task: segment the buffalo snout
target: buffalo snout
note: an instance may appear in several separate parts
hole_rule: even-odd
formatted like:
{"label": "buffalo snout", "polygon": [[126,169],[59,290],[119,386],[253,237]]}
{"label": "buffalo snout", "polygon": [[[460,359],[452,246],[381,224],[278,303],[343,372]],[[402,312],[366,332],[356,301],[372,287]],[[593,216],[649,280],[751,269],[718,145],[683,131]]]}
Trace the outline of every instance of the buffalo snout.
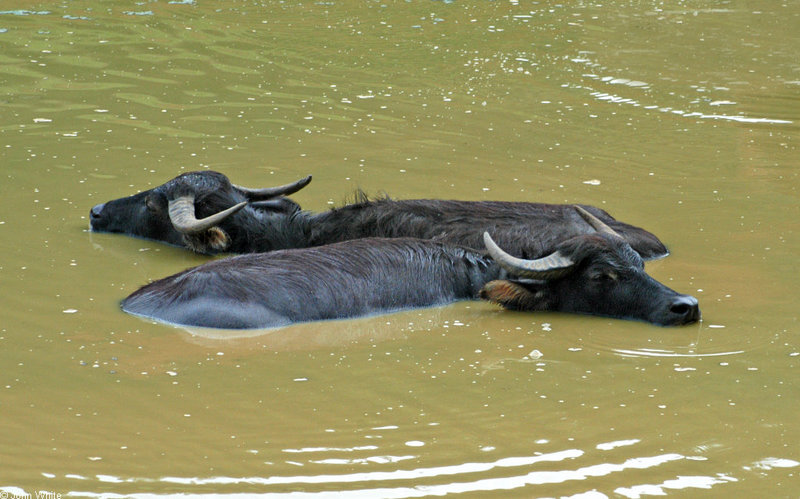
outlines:
{"label": "buffalo snout", "polygon": [[90,211],[90,220],[92,224],[100,220],[102,216],[102,212],[105,206],[105,203],[101,203],[92,207]]}
{"label": "buffalo snout", "polygon": [[675,297],[669,305],[669,312],[673,319],[672,323],[679,325],[692,323],[698,321],[701,316],[698,301],[695,297],[687,295],[681,295],[676,297]]}

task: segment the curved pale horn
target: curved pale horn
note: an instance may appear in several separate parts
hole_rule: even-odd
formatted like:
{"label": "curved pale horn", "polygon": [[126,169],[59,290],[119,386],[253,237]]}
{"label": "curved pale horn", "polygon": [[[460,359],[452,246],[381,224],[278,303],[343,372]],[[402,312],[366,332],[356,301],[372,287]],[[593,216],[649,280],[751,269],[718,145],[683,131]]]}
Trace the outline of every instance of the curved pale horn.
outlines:
{"label": "curved pale horn", "polygon": [[287,195],[297,192],[310,183],[312,176],[310,175],[306,177],[285,185],[269,188],[255,189],[244,187],[234,184],[233,187],[237,189],[247,196],[248,199],[254,201],[267,199],[281,195]]}
{"label": "curved pale horn", "polygon": [[491,237],[488,232],[484,232],[483,239],[489,254],[501,267],[513,275],[537,279],[547,279],[559,276],[571,270],[575,263],[569,258],[563,256],[558,252],[553,253],[545,257],[533,260],[527,260],[518,258],[510,255],[497,246]]}
{"label": "curved pale horn", "polygon": [[235,213],[247,204],[246,200],[227,209],[199,220],[195,217],[194,208],[194,196],[183,196],[169,201],[168,206],[169,217],[176,230],[183,233],[192,234],[202,232],[216,225],[229,216]]}
{"label": "curved pale horn", "polygon": [[603,233],[613,236],[621,238],[621,236],[609,226],[580,206],[574,205],[575,209],[583,219],[597,231]]}

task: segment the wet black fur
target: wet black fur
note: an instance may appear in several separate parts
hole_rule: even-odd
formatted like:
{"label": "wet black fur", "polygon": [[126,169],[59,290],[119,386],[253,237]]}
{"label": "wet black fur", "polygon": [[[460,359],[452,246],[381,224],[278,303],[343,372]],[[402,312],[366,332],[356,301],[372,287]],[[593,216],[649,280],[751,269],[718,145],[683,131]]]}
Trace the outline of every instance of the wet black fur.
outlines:
{"label": "wet black fur", "polygon": [[[200,218],[223,210],[243,200],[244,196],[233,188],[225,176],[216,172],[205,171],[185,174],[149,191],[96,206],[91,210],[92,230],[124,233],[186,247],[204,254],[265,252],[280,249],[308,247],[367,237],[412,237],[443,242],[483,250],[482,233],[488,230],[499,246],[514,255],[525,258],[537,258],[552,252],[559,243],[577,235],[590,233],[594,230],[577,214],[571,205],[492,201],[410,200],[394,200],[387,197],[369,199],[362,193],[357,193],[357,201],[326,212],[302,211],[293,201],[283,197],[266,206],[249,205],[218,225],[219,234],[182,235],[172,227],[167,214],[167,200],[183,194],[195,193],[196,216]],[[593,207],[581,206],[614,229],[645,259],[659,258],[668,255],[667,249],[656,236],[642,229],[616,220],[603,210]]]}
{"label": "wet black fur", "polygon": [[513,278],[481,252],[434,241],[404,238],[384,239],[378,238],[356,239],[324,246],[245,255],[214,261],[146,285],[124,300],[121,306],[126,312],[180,325],[226,328],[268,328],[306,321],[355,317],[409,308],[431,306],[481,297],[511,309],[564,311],[642,320],[661,325],[677,325],[696,321],[700,315],[694,297],[679,294],[645,275],[641,257],[622,239],[598,233],[576,236],[556,245],[555,250],[576,262],[571,271],[545,281]]}
{"label": "wet black fur", "polygon": [[244,255],[213,261],[144,286],[123,301],[122,308],[127,312],[177,324],[227,328],[265,328],[306,321],[353,317],[408,308],[438,305],[476,297],[487,278],[499,277],[501,273],[488,258],[476,252],[433,242],[413,239],[359,239],[327,246]]}

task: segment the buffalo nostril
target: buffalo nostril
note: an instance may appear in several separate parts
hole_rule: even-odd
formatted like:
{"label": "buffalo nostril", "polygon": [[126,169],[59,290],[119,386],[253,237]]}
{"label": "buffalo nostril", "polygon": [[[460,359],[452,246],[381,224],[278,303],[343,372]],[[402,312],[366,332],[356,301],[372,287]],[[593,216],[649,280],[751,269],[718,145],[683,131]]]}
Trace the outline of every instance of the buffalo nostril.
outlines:
{"label": "buffalo nostril", "polygon": [[685,318],[689,321],[693,321],[699,319],[700,315],[698,303],[697,299],[691,296],[680,296],[671,303],[669,309],[671,313]]}
{"label": "buffalo nostril", "polygon": [[689,305],[685,304],[679,304],[675,305],[672,305],[671,309],[671,313],[672,312],[679,315],[686,315],[686,313],[688,313],[690,309]]}

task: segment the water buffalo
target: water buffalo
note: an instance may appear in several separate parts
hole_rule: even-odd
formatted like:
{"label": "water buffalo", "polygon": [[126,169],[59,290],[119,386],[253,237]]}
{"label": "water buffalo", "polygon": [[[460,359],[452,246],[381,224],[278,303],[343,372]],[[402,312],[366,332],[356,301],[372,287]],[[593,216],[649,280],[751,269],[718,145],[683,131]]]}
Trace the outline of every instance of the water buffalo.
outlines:
{"label": "water buffalo", "polygon": [[519,259],[501,250],[486,232],[483,236],[489,254],[436,241],[407,238],[376,238],[356,239],[324,246],[236,256],[211,262],[148,284],[127,297],[121,305],[125,312],[174,324],[232,329],[277,327],[299,322],[355,317],[409,308],[439,305],[461,300],[483,298],[511,309],[561,311],[641,320],[660,325],[679,325],[697,321],[700,316],[697,300],[669,289],[646,274],[641,256],[623,239],[605,224],[582,208],[576,207],[574,211],[587,221],[593,232],[574,236],[557,244],[554,253],[539,259]]}
{"label": "water buffalo", "polygon": [[[483,250],[482,232],[489,231],[500,245],[516,257],[537,258],[552,252],[557,244],[574,236],[590,233],[591,229],[570,205],[491,201],[416,200],[368,199],[364,196],[356,202],[321,213],[299,210],[258,208],[246,203],[248,198],[222,174],[210,171],[184,174],[154,189],[93,207],[90,212],[91,226],[94,231],[118,232],[162,241],[186,247],[203,254],[265,252],[279,249],[302,248],[367,237],[409,237],[432,240]],[[656,236],[642,229],[616,220],[603,210],[582,204],[584,209],[610,226],[620,235],[646,260],[668,255],[667,249]],[[268,190],[271,196],[289,194],[308,184],[308,177],[293,184]],[[291,202],[285,198],[279,198],[284,203]]]}

